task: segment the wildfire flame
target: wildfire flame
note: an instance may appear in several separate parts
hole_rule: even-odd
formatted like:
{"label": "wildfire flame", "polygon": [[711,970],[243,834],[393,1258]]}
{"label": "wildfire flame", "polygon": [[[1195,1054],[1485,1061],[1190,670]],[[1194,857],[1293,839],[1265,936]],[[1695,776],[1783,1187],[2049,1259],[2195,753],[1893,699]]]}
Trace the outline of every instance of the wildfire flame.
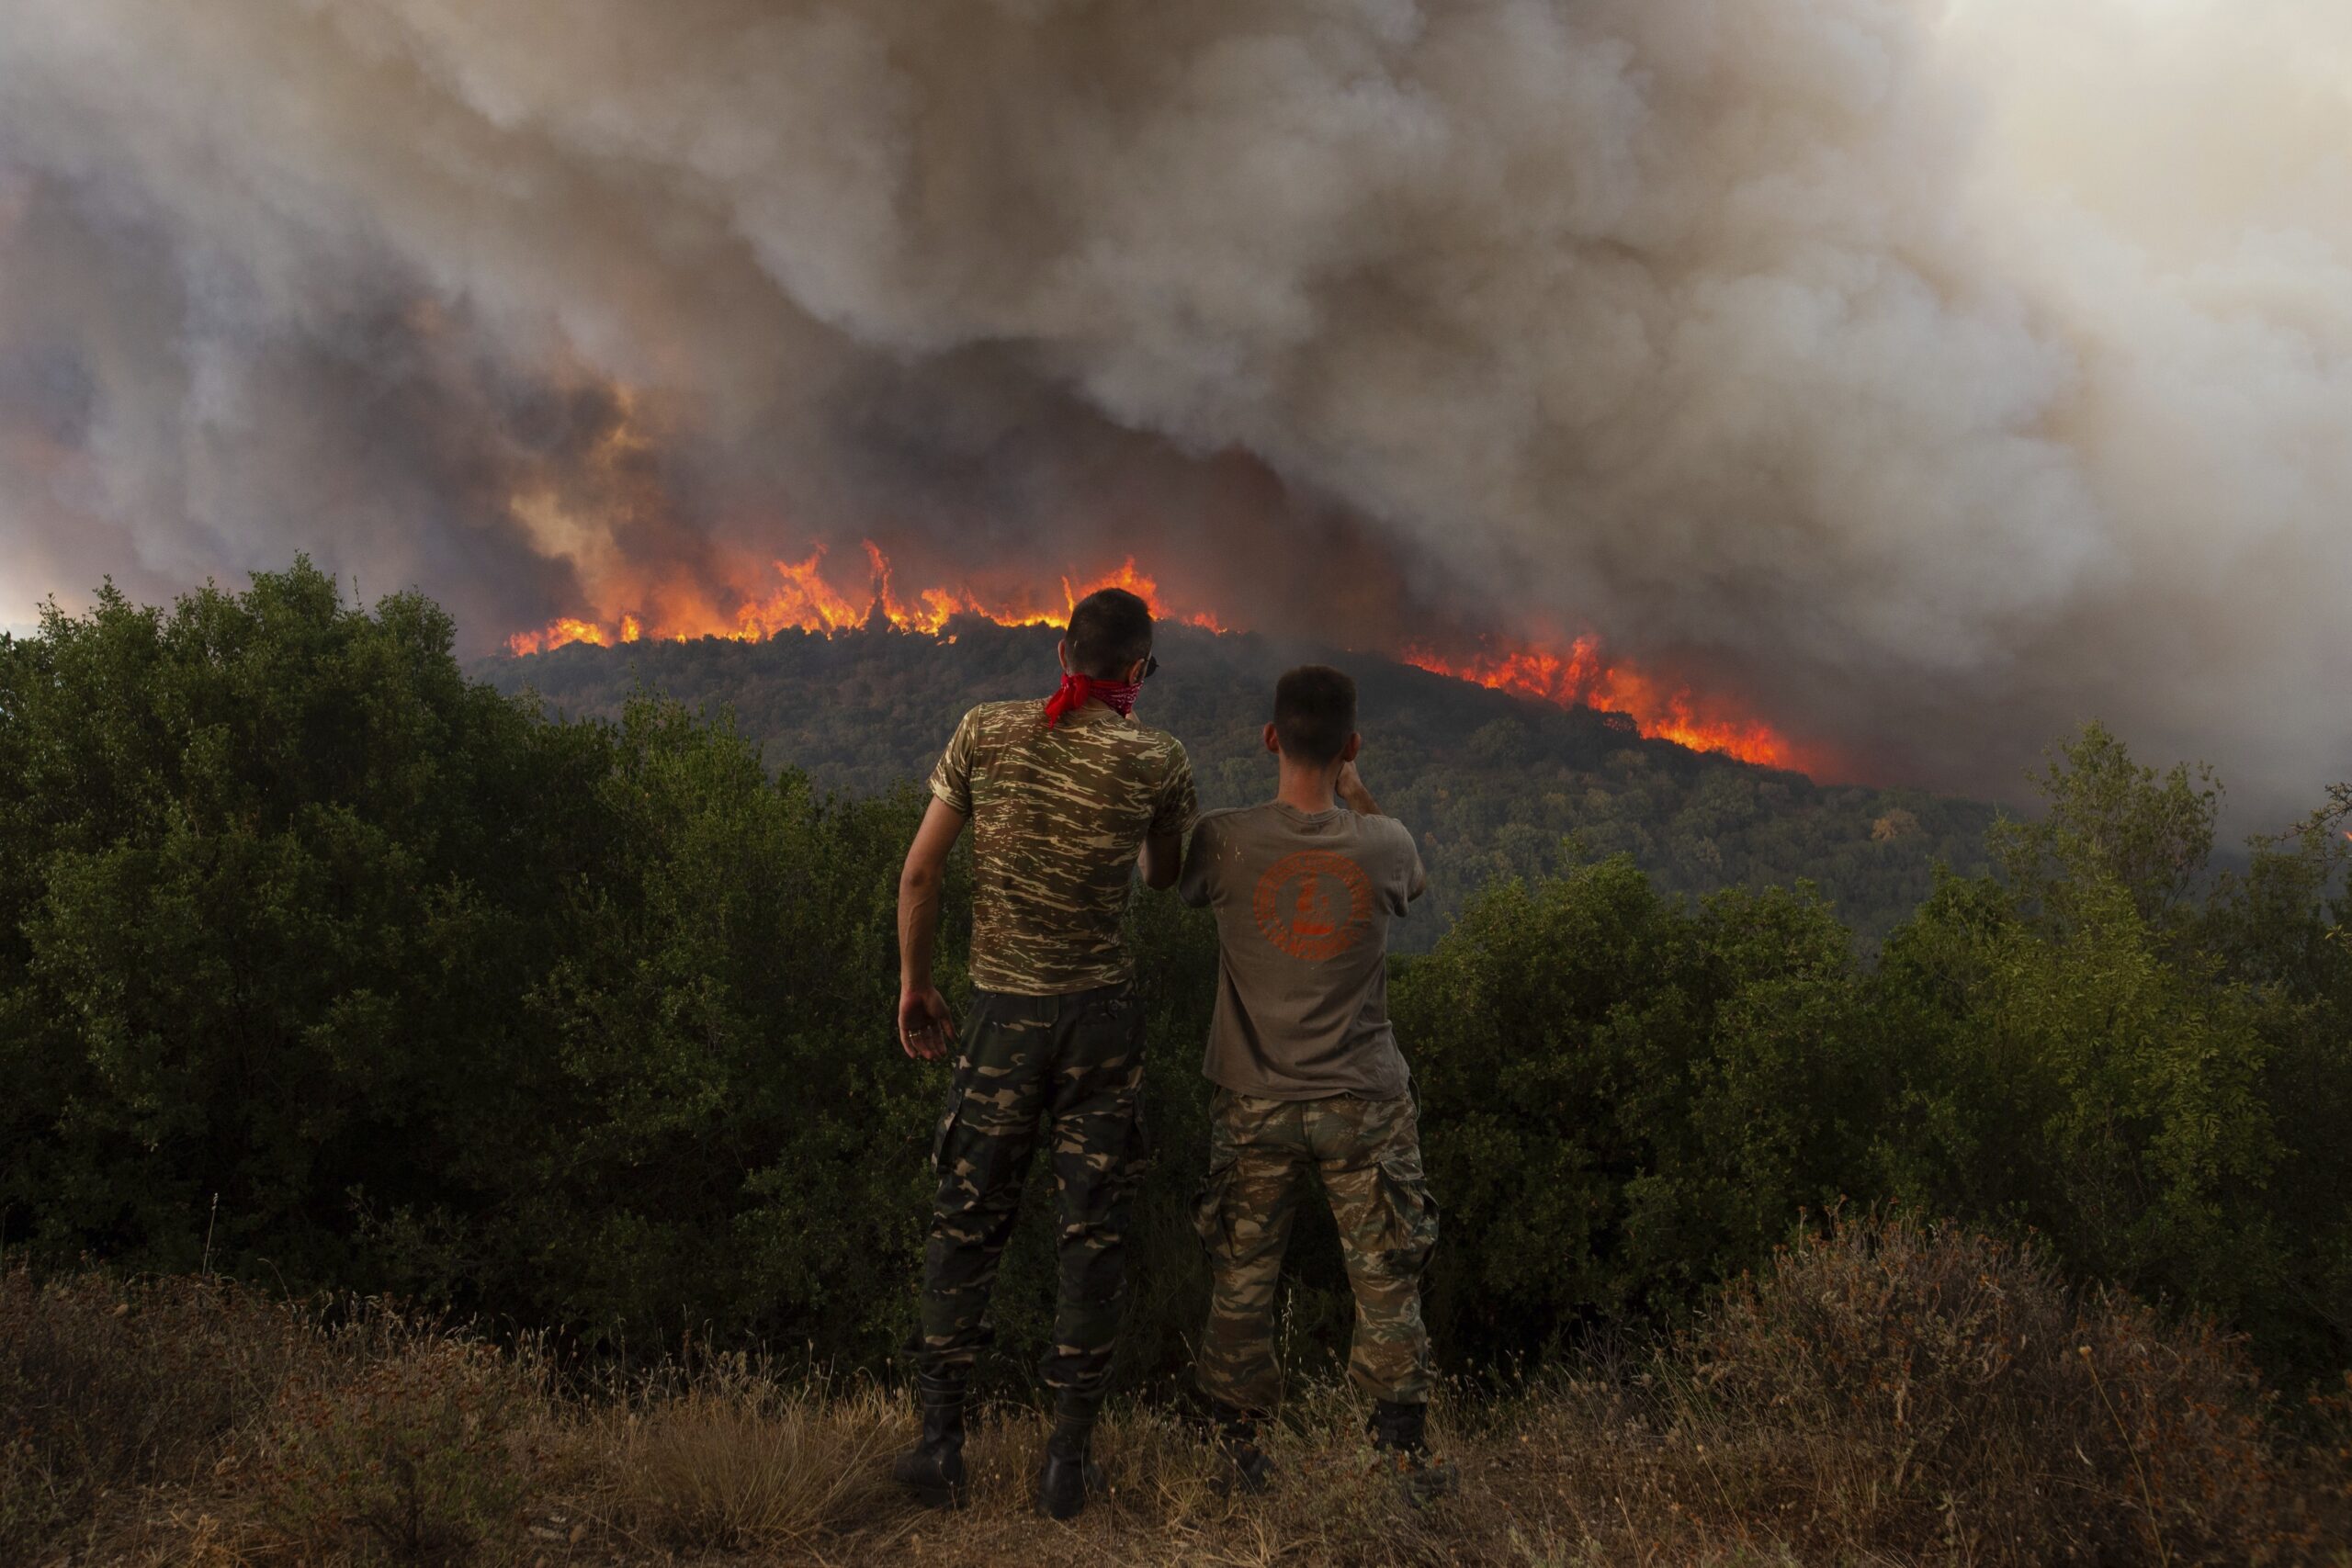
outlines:
{"label": "wildfire flame", "polygon": [[[710,609],[667,615],[622,612],[613,624],[566,617],[506,639],[509,652],[525,657],[580,642],[604,648],[653,638],[681,641],[704,635],[752,642],[794,630],[823,636],[878,625],[923,635],[942,636],[954,617],[968,615],[1008,626],[1064,626],[1079,600],[1104,587],[1122,587],[1146,600],[1155,616],[1221,633],[1232,629],[1211,613],[1171,605],[1154,578],[1139,570],[1131,557],[1111,572],[1084,581],[1062,574],[1057,594],[983,592],[968,585],[926,587],[902,594],[884,550],[865,541],[868,578],[863,597],[844,592],[824,575],[822,546],[799,561],[774,561],[775,585],[728,615]],[[1604,655],[1595,638],[1579,637],[1563,653],[1520,646],[1452,658],[1423,645],[1407,646],[1396,657],[1426,671],[1566,706],[1588,706],[1626,715],[1643,736],[1774,767],[1800,767],[1799,749],[1770,726]]]}
{"label": "wildfire flame", "polygon": [[611,645],[613,637],[597,623],[560,616],[542,630],[516,634],[507,639],[508,650],[518,656],[546,651],[574,643],[601,647]]}
{"label": "wildfire flame", "polygon": [[1770,727],[1755,718],[1725,713],[1685,685],[1664,682],[1630,665],[1607,660],[1595,638],[1576,638],[1566,655],[1530,649],[1482,652],[1466,659],[1451,660],[1423,647],[1408,647],[1398,656],[1402,661],[1430,671],[1566,706],[1584,706],[1627,715],[1645,738],[1668,739],[1693,750],[1726,754],[1745,761],[1780,768],[1798,767],[1797,748]]}
{"label": "wildfire flame", "polygon": [[866,541],[869,582],[862,599],[842,591],[822,573],[825,549],[817,547],[804,560],[773,562],[777,585],[736,610],[731,619],[713,613],[664,619],[650,634],[639,613],[623,613],[615,625],[567,617],[509,637],[505,647],[516,656],[547,652],[576,642],[603,647],[653,638],[682,641],[703,635],[754,642],[790,629],[823,635],[867,626],[878,620],[900,631],[937,635],[957,615],[973,615],[1009,626],[1064,625],[1079,601],[1099,590],[1114,586],[1136,593],[1150,605],[1154,616],[1219,632],[1229,629],[1210,613],[1171,608],[1155,579],[1138,570],[1131,557],[1114,571],[1088,580],[1059,577],[1057,601],[1029,593],[985,594],[968,586],[923,588],[906,598],[896,590],[889,558],[876,545]]}

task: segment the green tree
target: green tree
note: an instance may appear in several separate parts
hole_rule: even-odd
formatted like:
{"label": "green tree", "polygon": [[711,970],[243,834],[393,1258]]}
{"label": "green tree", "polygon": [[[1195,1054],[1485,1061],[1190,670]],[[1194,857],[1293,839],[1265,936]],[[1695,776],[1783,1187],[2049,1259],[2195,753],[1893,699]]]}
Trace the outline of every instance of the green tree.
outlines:
{"label": "green tree", "polygon": [[2004,825],[1993,837],[2002,879],[1949,880],[1888,943],[1874,987],[1874,1010],[1908,1043],[1901,1111],[1883,1146],[1888,1190],[1930,1212],[2041,1230],[2075,1270],[2211,1309],[2257,1331],[2274,1366],[2311,1371],[2352,1359],[2352,1235],[2338,1197],[2352,1176],[2352,1032],[2346,1028],[2352,975],[2328,932],[2341,907],[2343,851],[2323,822],[2256,849],[2245,874],[2218,876],[2209,865],[2218,788],[2180,767],[2160,776],[2096,725],[2069,745],[2041,781],[2050,810],[2038,823]]}
{"label": "green tree", "polygon": [[0,921],[12,942],[2,1066],[38,1092],[11,1099],[0,1204],[51,1243],[96,1242],[144,1263],[190,1266],[218,1201],[217,1245],[231,1255],[250,1248],[292,1272],[335,1269],[348,1188],[398,1190],[441,1163],[437,1109],[464,1098],[467,1074],[500,1075],[500,1043],[481,1002],[514,984],[532,947],[532,912],[500,907],[503,886],[534,874],[530,823],[540,800],[575,795],[576,739],[459,674],[447,617],[424,599],[398,595],[370,616],[340,605],[333,582],[304,564],[233,596],[208,589],[164,613],[132,606],[109,588],[86,618],[48,610],[39,639],[11,648],[0,778]]}
{"label": "green tree", "polygon": [[1623,1317],[1683,1303],[1695,1286],[1750,1263],[1785,1233],[1801,1205],[1833,1202],[1860,1160],[1879,1082],[1867,1065],[1850,939],[1810,892],[1724,893],[1691,913],[1621,857],[1544,883],[1490,888],[1433,953],[1408,969],[1396,993],[1396,1019],[1421,1083],[1426,1155],[1447,1217],[1433,1306],[1446,1331],[1476,1354],[1531,1351],[1581,1314]]}
{"label": "green tree", "polygon": [[2073,918],[2077,890],[2098,898],[2109,886],[2123,890],[2148,928],[2171,935],[2188,918],[2189,897],[2208,870],[2222,792],[2208,768],[2178,764],[2165,774],[2133,761],[2121,740],[2095,721],[2061,747],[2033,780],[2045,807],[2039,820],[2003,819],[1986,831],[1987,848],[1998,871],[2026,901],[2051,919]]}
{"label": "green tree", "polygon": [[[746,738],[771,730],[635,690],[599,718],[564,719],[465,677],[445,615],[413,594],[359,608],[305,563],[155,610],[114,593],[0,649],[0,1236],[53,1260],[93,1250],[138,1268],[220,1266],[292,1285],[389,1290],[616,1343],[691,1329],[879,1367],[908,1325],[944,1067],[906,1061],[892,1038],[895,874],[922,801],[910,788],[839,799]],[[1758,1262],[1805,1212],[1849,1198],[2040,1232],[2071,1270],[2226,1314],[2281,1371],[2311,1373],[2352,1363],[2352,954],[2345,940],[2349,793],[2226,874],[2210,865],[2218,787],[2184,769],[2159,775],[2096,727],[2063,749],[2042,781],[2050,809],[1996,835],[1999,875],[1941,875],[1876,960],[1814,888],[1693,892],[1697,861],[1749,882],[1810,856],[1854,888],[1905,887],[1959,831],[1932,800],[1728,771],[1589,716],[1499,714],[1448,690],[1394,737],[1398,803],[1442,878],[1501,871],[1425,958],[1396,961],[1392,1008],[1423,1097],[1425,1153],[1446,1217],[1430,1302],[1442,1345],[1459,1361],[1536,1353],[1580,1322],[1669,1320],[1711,1281]],[[1204,1156],[1206,1094],[1197,1069],[1217,964],[1212,923],[1160,896],[1131,907],[1149,1028],[1148,1117],[1159,1156],[1136,1212],[1126,1378],[1178,1375],[1202,1308],[1202,1270],[1187,1213]],[[772,643],[757,655],[818,662],[835,682],[885,661],[894,716],[854,736],[878,778],[936,741],[938,643]],[[1053,1228],[1040,1190],[1008,1253],[997,1314],[1005,1375],[1020,1380],[1049,1331]],[[1310,1217],[1291,1256],[1293,1349],[1334,1356],[1350,1319],[1335,1235]],[[1250,765],[1260,703],[1211,682],[1196,712]],[[957,862],[942,958],[950,998],[964,1001],[969,876]],[[1007,632],[966,650],[1007,692],[1028,681],[1033,644]],[[1653,873],[1624,854],[1550,875],[1563,859],[1615,844],[1652,856]],[[662,655],[734,671],[744,650],[688,647]],[[753,705],[806,691],[753,685]],[[1416,672],[1387,695],[1424,701]]]}

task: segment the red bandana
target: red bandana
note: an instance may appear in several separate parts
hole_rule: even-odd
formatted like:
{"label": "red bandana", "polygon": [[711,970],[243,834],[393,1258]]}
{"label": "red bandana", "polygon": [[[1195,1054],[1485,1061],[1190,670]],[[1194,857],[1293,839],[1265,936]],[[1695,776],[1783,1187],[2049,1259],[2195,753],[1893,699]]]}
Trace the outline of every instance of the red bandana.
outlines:
{"label": "red bandana", "polygon": [[1131,716],[1140,691],[1139,683],[1113,682],[1074,673],[1066,673],[1057,693],[1045,703],[1045,717],[1049,728],[1057,727],[1060,720],[1091,699],[1099,699],[1123,716]]}

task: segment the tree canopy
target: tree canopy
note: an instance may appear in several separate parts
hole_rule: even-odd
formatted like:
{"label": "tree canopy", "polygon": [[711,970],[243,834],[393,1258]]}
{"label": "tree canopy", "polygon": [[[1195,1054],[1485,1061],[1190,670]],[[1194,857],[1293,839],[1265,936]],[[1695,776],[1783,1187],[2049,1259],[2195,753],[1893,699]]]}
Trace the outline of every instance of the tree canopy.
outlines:
{"label": "tree canopy", "polygon": [[[1260,740],[1279,672],[1310,658],[1340,664],[1359,678],[1365,770],[1383,804],[1419,836],[1435,897],[1396,933],[1401,950],[1424,952],[1482,887],[1502,877],[1540,877],[1592,859],[1625,853],[1663,890],[1683,895],[1809,881],[1867,943],[1882,939],[1930,892],[1937,863],[1981,871],[1992,807],[1924,793],[1828,784],[1640,736],[1623,716],[1549,705],[1368,656],[1168,625],[1159,631],[1161,670],[1148,684],[1137,715],[1186,744],[1206,807],[1250,804],[1272,795],[1274,769]],[[475,672],[505,690],[536,692],[571,716],[615,717],[633,695],[655,692],[708,717],[729,716],[776,763],[800,768],[820,787],[867,797],[921,783],[965,709],[976,702],[1047,694],[1056,671],[1051,627],[1009,628],[969,617],[955,623],[950,640],[876,627],[827,637],[789,631],[765,641],[574,645],[540,656],[484,660]]]}
{"label": "tree canopy", "polygon": [[[836,795],[727,723],[640,693],[608,717],[563,718],[465,675],[442,613],[412,594],[357,608],[301,564],[159,610],[114,594],[0,648],[0,1240],[51,1261],[94,1253],[138,1269],[217,1268],[288,1286],[384,1291],[616,1344],[681,1331],[799,1347],[839,1364],[886,1365],[909,1322],[941,1068],[907,1062],[893,1043],[895,875],[920,805],[912,790]],[[1427,1161],[1445,1217],[1430,1304],[1441,1345],[1461,1364],[1519,1362],[1594,1323],[1664,1324],[1832,1204],[1894,1205],[2040,1235],[2069,1269],[2224,1315],[2277,1368],[2312,1376],[2352,1359],[2352,961],[2345,935],[2346,793],[2225,874],[2211,867],[2214,786],[2195,772],[2148,770],[2096,726],[2053,754],[2042,815],[1996,830],[1984,870],[1935,873],[1882,942],[1867,942],[1816,885],[1724,886],[1694,901],[1629,850],[1567,852],[1533,874],[1490,876],[1426,956],[1398,960],[1392,1006],[1423,1098]],[[1128,1375],[1174,1371],[1201,1309],[1202,1271],[1185,1213],[1206,1144],[1198,1052],[1214,991],[1215,933],[1204,915],[1139,891],[1130,914],[1149,1018],[1148,1113],[1158,1155],[1139,1212]],[[1540,793],[1552,774],[1631,752],[1687,814],[1803,783],[1723,770],[1633,743],[1593,716],[1560,716],[1585,761],[1551,755],[1544,719],[1512,709],[1455,725]],[[1047,1326],[1052,1235],[1042,1202],[1015,1238],[1001,1298],[1001,1376],[1018,1377]],[[1291,1321],[1298,1354],[1333,1353],[1349,1317],[1335,1238],[1310,1217],[1291,1262]],[[957,862],[941,977],[962,1005],[970,883]],[[1231,682],[1198,697],[1204,732],[1256,725],[1254,697]],[[1400,798],[1462,799],[1434,750]],[[902,701],[912,735],[972,693]],[[1486,783],[1497,843],[1519,798]],[[865,652],[801,649],[854,678]]]}

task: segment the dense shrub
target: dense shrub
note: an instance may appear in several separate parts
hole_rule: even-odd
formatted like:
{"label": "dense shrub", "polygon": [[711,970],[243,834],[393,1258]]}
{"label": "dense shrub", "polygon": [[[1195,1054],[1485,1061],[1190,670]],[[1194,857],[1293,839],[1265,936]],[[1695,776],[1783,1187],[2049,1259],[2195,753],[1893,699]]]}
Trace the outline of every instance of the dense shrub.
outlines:
{"label": "dense shrub", "polygon": [[1540,883],[1494,887],[1396,988],[1396,1016],[1421,1077],[1430,1168],[1448,1216],[1432,1307],[1456,1350],[1485,1356],[1533,1353],[1581,1324],[1672,1312],[1702,1284],[1758,1262],[1806,1207],[1886,1200],[2017,1234],[2031,1227],[2069,1270],[2213,1312],[2253,1333],[2266,1362],[2283,1374],[2332,1376],[2352,1351],[2352,955],[2339,933],[2345,849],[2334,813],[2255,852],[2245,873],[2210,874],[2211,802],[2180,772],[2158,778],[2095,727],[2064,752],[2044,783],[2049,813],[1996,835],[2001,876],[1946,880],[1871,967],[1855,962],[1845,930],[1809,893],[1723,893],[1692,907],[1665,897],[1622,858]]}
{"label": "dense shrub", "polygon": [[407,595],[361,614],[306,566],[231,595],[208,589],[165,615],[106,593],[87,618],[49,614],[40,637],[0,645],[0,1062],[15,1091],[0,1108],[0,1234],[55,1258],[94,1248],[134,1266],[186,1269],[200,1261],[289,1283],[388,1288],[595,1332],[714,1324],[871,1359],[888,1348],[904,1292],[935,1072],[917,1069],[890,1048],[892,906],[911,802],[824,802],[790,772],[773,781],[747,743],[645,699],[616,724],[560,724],[459,674],[446,616]]}
{"label": "dense shrub", "polygon": [[[94,1252],[140,1269],[215,1268],[286,1286],[386,1291],[638,1350],[686,1337],[767,1344],[837,1366],[885,1367],[910,1324],[931,1122],[945,1071],[906,1061],[891,1038],[895,877],[918,798],[828,799],[730,728],[640,694],[613,720],[564,721],[463,678],[446,616],[411,595],[361,612],[308,566],[153,611],[115,596],[0,648],[0,1237],[52,1266]],[[2052,767],[2045,817],[1996,836],[1998,877],[1947,878],[1873,963],[1812,890],[1672,896],[1622,857],[1486,892],[1427,957],[1400,963],[1392,999],[1421,1089],[1429,1163],[1445,1215],[1431,1314],[1456,1362],[1527,1361],[1589,1325],[1678,1319],[1715,1282],[1762,1263],[1802,1214],[1849,1196],[2043,1235],[2055,1266],[2222,1314],[2275,1370],[2331,1376],[2352,1359],[2352,953],[2341,932],[2344,802],[2222,877],[2209,869],[2213,798],[2190,774],[2153,774],[2094,728]],[[1199,1061],[1216,958],[1204,918],[1148,895],[1132,908],[1150,1028],[1148,1115],[1159,1156],[1137,1213],[1124,1378],[1181,1377],[1202,1306],[1203,1269],[1184,1212],[1206,1143]],[[1296,1240],[1282,1325],[1299,1370],[1329,1364],[1351,1320],[1334,1234],[1311,1205]],[[1000,1377],[1016,1383],[1048,1332],[1053,1220],[1042,1167],[999,1293]],[[941,979],[962,1000],[968,898],[951,886]],[[1499,766],[1517,742],[1498,731],[1479,743]]]}
{"label": "dense shrub", "polygon": [[2150,1296],[2197,1303],[2247,1329],[2272,1365],[2326,1375],[2352,1360],[2352,956],[2342,941],[2342,812],[2326,812],[2299,831],[2256,846],[2247,871],[2217,878],[2209,872],[2213,800],[2181,769],[2163,776],[2137,765],[2096,725],[2064,750],[2042,783],[2050,811],[1995,835],[2002,878],[1949,882],[1891,942],[1871,987],[1873,1014],[1902,1039],[1905,1060],[1871,1186],[1926,1211],[2038,1229],[2069,1268]]}
{"label": "dense shrub", "polygon": [[1692,1288],[1780,1240],[1802,1206],[1833,1201],[1861,1167],[1872,1111],[1883,1101],[1847,935],[1822,904],[1805,894],[1724,892],[1692,910],[1660,895],[1621,858],[1532,887],[1505,885],[1480,900],[1436,952],[1400,976],[1394,1010],[1421,1084],[1425,1155],[1446,1216],[1431,1310],[1449,1341],[1490,1354],[1540,1349],[1544,1336],[1589,1308],[1621,1317],[1688,1298]]}

